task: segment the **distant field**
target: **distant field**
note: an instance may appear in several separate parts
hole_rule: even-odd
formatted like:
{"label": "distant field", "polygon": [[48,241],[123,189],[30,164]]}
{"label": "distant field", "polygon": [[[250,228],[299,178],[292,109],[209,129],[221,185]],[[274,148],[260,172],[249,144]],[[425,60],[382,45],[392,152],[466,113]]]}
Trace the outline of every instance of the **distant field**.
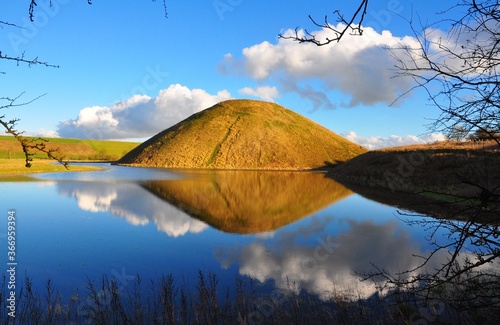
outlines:
{"label": "distant field", "polygon": [[[47,145],[50,148],[59,148],[61,154],[65,160],[117,160],[134,148],[140,143],[130,142],[111,141],[99,140],[76,139],[60,138],[48,138],[49,141]],[[0,136],[0,159],[6,159],[25,158],[22,149],[18,141],[13,136]],[[33,158],[46,159],[46,154],[36,154]]]}

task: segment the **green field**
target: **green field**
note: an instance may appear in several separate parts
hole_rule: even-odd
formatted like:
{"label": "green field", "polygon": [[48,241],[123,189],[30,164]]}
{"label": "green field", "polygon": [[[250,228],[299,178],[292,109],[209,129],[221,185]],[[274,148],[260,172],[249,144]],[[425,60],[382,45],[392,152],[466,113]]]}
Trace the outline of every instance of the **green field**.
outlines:
{"label": "green field", "polygon": [[[47,138],[48,141],[47,148],[59,148],[60,154],[66,160],[117,160],[134,148],[140,143],[132,142],[111,141],[103,140],[73,139],[65,138]],[[24,154],[21,146],[17,140],[11,136],[0,136],[0,159],[9,159],[24,158]],[[42,153],[36,153],[33,158],[39,159],[43,159],[47,156]]]}

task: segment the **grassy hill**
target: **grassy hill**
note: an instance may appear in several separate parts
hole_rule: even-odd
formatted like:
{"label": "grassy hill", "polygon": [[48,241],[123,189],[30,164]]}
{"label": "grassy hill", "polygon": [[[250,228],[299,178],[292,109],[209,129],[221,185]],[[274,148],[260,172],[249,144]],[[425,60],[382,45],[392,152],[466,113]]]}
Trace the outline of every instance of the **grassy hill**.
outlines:
{"label": "grassy hill", "polygon": [[181,168],[249,169],[295,170],[319,168],[348,160],[366,151],[363,147],[351,142],[310,120],[292,111],[273,103],[250,100],[229,100],[197,113],[153,137],[124,156],[119,162],[121,164],[154,167]]}
{"label": "grassy hill", "polygon": [[[139,143],[114,141],[79,139],[57,138],[49,138],[47,148],[59,148],[61,154],[68,160],[117,160],[130,150],[139,145]],[[24,158],[24,154],[18,141],[13,136],[0,136],[0,159],[9,159]],[[46,154],[37,154],[33,157],[40,159],[46,158]]]}

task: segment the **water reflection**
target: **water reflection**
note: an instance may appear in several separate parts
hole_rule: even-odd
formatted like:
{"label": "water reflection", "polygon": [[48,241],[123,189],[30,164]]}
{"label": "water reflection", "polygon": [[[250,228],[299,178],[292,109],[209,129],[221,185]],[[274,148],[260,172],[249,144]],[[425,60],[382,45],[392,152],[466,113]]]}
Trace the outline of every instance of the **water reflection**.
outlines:
{"label": "water reflection", "polygon": [[[142,175],[138,169],[115,168],[107,172],[72,178],[71,174],[41,176],[46,182],[0,183],[2,199],[17,210],[22,219],[18,250],[24,261],[19,273],[37,274],[39,283],[50,278],[67,285],[68,290],[85,287],[85,279],[113,274],[121,270],[147,278],[171,272],[195,287],[197,270],[214,271],[220,279],[221,290],[235,285],[234,280],[237,273],[268,283],[273,281],[279,289],[303,290],[324,298],[339,291],[344,298],[347,294],[356,299],[372,296],[377,290],[373,281],[360,282],[354,272],[367,273],[373,272],[372,263],[392,274],[414,269],[424,261],[414,255],[428,256],[438,245],[442,247],[423,268],[401,275],[407,278],[437,270],[449,259],[449,242],[455,240],[450,234],[458,234],[462,227],[442,220],[409,216],[408,220],[435,223],[434,228],[425,223],[420,227],[403,222],[391,206],[379,204],[357,195],[320,173],[228,171],[169,173],[146,170]],[[493,230],[481,224],[482,233],[487,230],[485,241]],[[474,257],[469,248],[461,257]],[[488,246],[478,242],[472,248]],[[122,179],[119,175],[128,173],[129,178]],[[87,218],[90,213],[99,217]],[[429,243],[429,229],[433,236]],[[486,267],[499,267],[497,263]],[[57,207],[50,211],[46,206]]]}
{"label": "water reflection", "polygon": [[[377,292],[376,283],[369,281],[360,282],[356,273],[369,273],[374,271],[373,264],[393,273],[414,269],[422,261],[413,255],[424,255],[424,249],[414,237],[396,221],[390,221],[379,224],[370,221],[336,220],[334,226],[346,229],[333,235],[323,230],[328,226],[328,219],[315,219],[309,225],[290,231],[284,231],[275,236],[272,242],[258,239],[243,247],[219,247],[215,254],[222,266],[227,267],[233,264],[238,265],[240,274],[253,277],[261,282],[272,280],[278,288],[285,290],[291,288],[297,292],[304,290],[325,299],[336,293],[353,299],[366,298]],[[426,266],[431,269],[447,259],[447,254],[443,252],[436,255]],[[409,272],[406,276],[413,275]]]}
{"label": "water reflection", "polygon": [[186,179],[150,181],[143,182],[144,188],[194,217],[222,231],[241,234],[267,232],[272,231],[296,221],[352,194],[347,188],[320,173],[294,172],[231,171],[210,171],[212,172],[189,173]]}
{"label": "water reflection", "polygon": [[137,183],[83,182],[57,182],[58,193],[61,195],[75,198],[80,209],[86,211],[95,213],[100,212],[108,212],[124,219],[131,224],[136,226],[145,225],[151,222],[155,223],[158,230],[164,232],[169,236],[176,237],[190,233],[199,233],[208,227],[205,223],[192,218],[141,188]]}

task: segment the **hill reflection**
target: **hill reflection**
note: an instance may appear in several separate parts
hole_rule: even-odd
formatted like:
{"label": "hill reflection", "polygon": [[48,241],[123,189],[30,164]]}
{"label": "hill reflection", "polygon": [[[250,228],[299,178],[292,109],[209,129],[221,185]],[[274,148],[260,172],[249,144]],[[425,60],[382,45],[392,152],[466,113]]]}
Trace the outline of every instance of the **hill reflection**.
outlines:
{"label": "hill reflection", "polygon": [[186,179],[171,180],[146,181],[141,185],[147,190],[197,219],[225,232],[246,234],[272,231],[298,220],[354,193],[342,185],[326,177],[322,173],[304,172],[235,171],[203,171],[188,173]]}

